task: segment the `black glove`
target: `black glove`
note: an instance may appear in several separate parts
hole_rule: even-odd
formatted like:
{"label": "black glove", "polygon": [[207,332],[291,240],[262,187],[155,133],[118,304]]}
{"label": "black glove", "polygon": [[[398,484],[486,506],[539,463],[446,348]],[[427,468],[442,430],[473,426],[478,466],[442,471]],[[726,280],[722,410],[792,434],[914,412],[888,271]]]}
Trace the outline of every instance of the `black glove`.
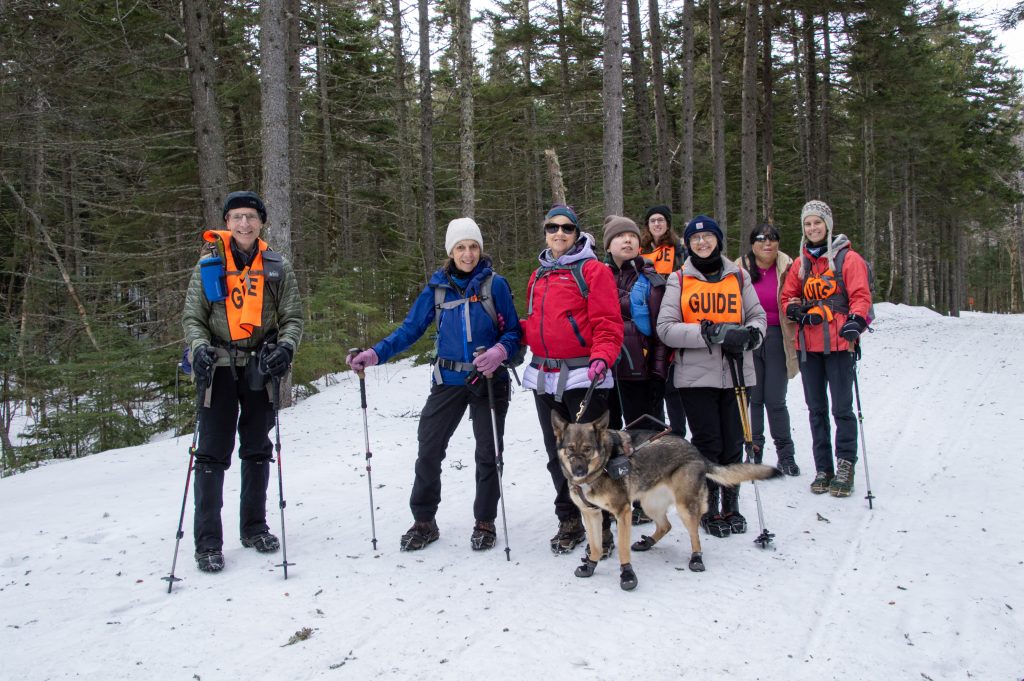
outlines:
{"label": "black glove", "polygon": [[746,327],[749,333],[749,341],[746,346],[745,350],[754,350],[760,343],[762,339],[762,334],[756,327]]}
{"label": "black glove", "polygon": [[192,366],[193,374],[197,383],[208,385],[212,378],[213,371],[217,358],[216,351],[210,345],[203,345],[193,352],[192,361]]}
{"label": "black glove", "polygon": [[823,318],[821,314],[817,313],[808,313],[808,311],[817,305],[813,303],[809,303],[803,304],[793,303],[786,307],[786,316],[793,321],[799,324],[812,326],[819,325],[823,322]]}
{"label": "black glove", "polygon": [[751,339],[750,329],[742,327],[740,328],[730,328],[725,334],[722,344],[723,350],[727,355],[734,356],[741,356]]}
{"label": "black glove", "polygon": [[267,345],[262,358],[263,366],[267,374],[276,378],[280,378],[286,374],[292,362],[293,350],[289,344],[282,343],[272,347]]}
{"label": "black glove", "polygon": [[729,325],[722,323],[714,323],[708,320],[701,321],[701,333],[705,341],[709,346],[723,343]]}
{"label": "black glove", "polygon": [[866,328],[867,324],[866,320],[858,315],[851,313],[842,327],[840,331],[841,336],[850,343],[856,342]]}

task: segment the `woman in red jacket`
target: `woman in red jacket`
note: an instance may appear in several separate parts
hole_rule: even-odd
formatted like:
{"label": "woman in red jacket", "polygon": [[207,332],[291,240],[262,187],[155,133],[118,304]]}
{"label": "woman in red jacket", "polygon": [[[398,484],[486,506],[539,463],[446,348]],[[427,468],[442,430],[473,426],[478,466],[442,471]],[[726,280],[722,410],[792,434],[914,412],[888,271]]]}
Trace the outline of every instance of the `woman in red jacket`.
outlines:
{"label": "woman in red jacket", "polygon": [[[854,468],[857,458],[857,424],[853,409],[853,351],[867,325],[868,312],[872,302],[866,261],[850,247],[849,239],[843,234],[833,236],[833,218],[831,208],[823,201],[811,200],[804,205],[801,215],[803,234],[799,258],[789,269],[781,294],[787,317],[798,324],[795,345],[800,357],[800,368],[812,434],[816,475],[810,490],[816,494],[828,493],[837,497],[850,496],[854,482]],[[836,424],[835,464],[833,460],[828,393],[832,398],[831,412]]]}
{"label": "woman in red jacket", "polygon": [[[546,214],[544,228],[547,247],[539,255],[540,266],[531,276],[527,291],[527,313],[521,324],[524,342],[533,354],[524,373],[524,386],[535,391],[535,400],[548,458],[548,469],[556,491],[555,508],[560,527],[549,543],[553,553],[567,553],[584,540],[585,534],[579,511],[572,501],[558,458],[551,418],[552,409],[572,423],[591,384],[597,385],[579,422],[593,422],[607,410],[609,389],[613,386],[612,367],[623,343],[623,325],[615,282],[609,269],[596,258],[593,249],[593,236],[580,232],[577,215],[569,206],[556,205]],[[609,530],[605,538],[606,546],[612,536]]]}

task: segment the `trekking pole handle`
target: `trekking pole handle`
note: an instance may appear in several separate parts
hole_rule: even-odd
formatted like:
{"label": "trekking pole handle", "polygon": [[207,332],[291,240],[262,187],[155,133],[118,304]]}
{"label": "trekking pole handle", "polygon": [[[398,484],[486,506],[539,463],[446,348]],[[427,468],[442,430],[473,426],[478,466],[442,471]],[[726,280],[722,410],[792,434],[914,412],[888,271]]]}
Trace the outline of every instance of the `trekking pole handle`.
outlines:
{"label": "trekking pole handle", "polygon": [[[487,382],[488,392],[489,406],[492,411],[496,408],[492,380],[493,376],[484,375]],[[484,346],[477,346],[474,351],[474,357],[478,356],[488,349]]]}

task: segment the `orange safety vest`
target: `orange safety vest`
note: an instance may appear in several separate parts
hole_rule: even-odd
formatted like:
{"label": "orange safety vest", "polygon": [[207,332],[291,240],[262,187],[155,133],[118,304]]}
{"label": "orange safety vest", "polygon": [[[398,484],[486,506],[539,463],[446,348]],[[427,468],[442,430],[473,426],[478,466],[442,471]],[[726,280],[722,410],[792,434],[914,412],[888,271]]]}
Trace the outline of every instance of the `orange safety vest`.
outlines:
{"label": "orange safety vest", "polygon": [[706,320],[715,323],[728,323],[741,324],[743,320],[743,310],[740,279],[735,272],[716,282],[708,282],[693,276],[681,276],[681,295],[680,300],[684,323],[699,323]]}
{"label": "orange safety vest", "polygon": [[[840,291],[839,280],[830,268],[819,274],[809,274],[804,282],[803,291],[804,300],[821,302],[837,295]],[[832,306],[825,304],[811,308],[808,312],[820,313],[828,322],[833,320]]]}
{"label": "orange safety vest", "polygon": [[671,244],[664,244],[655,248],[649,253],[642,254],[646,256],[651,256],[656,272],[663,275],[671,274],[674,270],[675,252],[675,246]]}
{"label": "orange safety vest", "polygon": [[203,235],[205,241],[215,243],[220,239],[225,261],[228,296],[225,303],[231,342],[252,337],[255,328],[262,326],[262,317],[264,288],[263,253],[269,245],[261,239],[258,240],[259,251],[251,264],[240,271],[236,267],[230,247],[231,232],[226,230],[206,230]]}

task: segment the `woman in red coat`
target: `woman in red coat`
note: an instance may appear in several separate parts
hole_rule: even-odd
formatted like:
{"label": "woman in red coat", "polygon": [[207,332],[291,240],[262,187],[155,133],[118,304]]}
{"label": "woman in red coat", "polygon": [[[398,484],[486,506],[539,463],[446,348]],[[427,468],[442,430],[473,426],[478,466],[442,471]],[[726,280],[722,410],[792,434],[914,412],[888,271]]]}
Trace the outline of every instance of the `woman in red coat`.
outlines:
{"label": "woman in red coat", "polygon": [[[790,267],[781,294],[787,317],[798,324],[795,345],[800,358],[800,368],[812,434],[816,475],[810,490],[816,494],[828,493],[837,497],[849,497],[854,485],[854,468],[857,458],[857,424],[853,409],[853,351],[868,323],[868,312],[872,303],[867,265],[864,259],[852,249],[848,238],[844,234],[833,235],[833,218],[831,208],[823,201],[811,200],[804,205],[801,215],[803,234],[798,260]],[[835,463],[833,458],[828,394],[832,399],[831,412],[836,424]]]}
{"label": "woman in red coat", "polygon": [[[584,540],[585,534],[579,511],[572,501],[558,458],[550,414],[553,410],[572,423],[591,384],[596,386],[586,409],[578,421],[591,423],[607,411],[609,390],[614,384],[611,370],[623,342],[623,325],[615,282],[609,269],[598,260],[593,250],[594,237],[580,231],[576,213],[568,206],[556,205],[546,214],[544,226],[546,247],[539,256],[540,266],[531,276],[527,291],[527,313],[521,324],[524,342],[533,354],[524,373],[524,386],[535,391],[535,400],[548,458],[548,469],[556,491],[555,508],[560,527],[549,543],[554,553],[567,553]],[[606,531],[606,545],[612,536]]]}

